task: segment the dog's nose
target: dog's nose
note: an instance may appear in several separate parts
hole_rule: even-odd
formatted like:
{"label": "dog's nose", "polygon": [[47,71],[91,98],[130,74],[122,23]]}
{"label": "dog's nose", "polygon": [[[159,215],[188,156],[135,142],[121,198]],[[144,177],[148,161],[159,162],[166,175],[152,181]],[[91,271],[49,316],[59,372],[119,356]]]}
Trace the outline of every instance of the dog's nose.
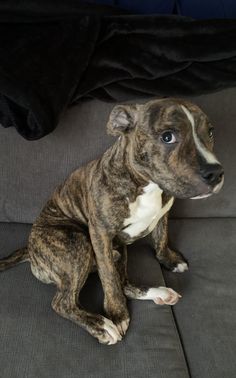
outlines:
{"label": "dog's nose", "polygon": [[201,175],[204,180],[207,184],[213,185],[217,185],[222,180],[224,173],[222,166],[219,164],[206,164],[200,169]]}

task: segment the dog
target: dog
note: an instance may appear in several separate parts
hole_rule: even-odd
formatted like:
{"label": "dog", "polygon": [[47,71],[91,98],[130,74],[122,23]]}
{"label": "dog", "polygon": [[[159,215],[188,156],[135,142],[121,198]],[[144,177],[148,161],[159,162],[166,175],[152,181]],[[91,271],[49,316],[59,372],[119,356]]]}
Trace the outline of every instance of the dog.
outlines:
{"label": "dog", "polygon": [[[174,272],[185,272],[188,268],[188,264],[183,255],[168,248],[167,227],[167,216],[175,198],[186,199],[198,199],[207,197],[219,192],[223,184],[224,178],[223,168],[213,153],[213,128],[207,117],[199,107],[185,100],[173,99],[162,99],[136,105],[117,105],[112,109],[107,125],[107,132],[117,137],[116,141],[100,158],[73,172],[66,181],[55,190],[32,227],[27,247],[20,249],[0,262],[0,271],[29,260],[33,275],[42,282],[56,284],[57,291],[52,303],[52,308],[61,316],[71,320],[85,329],[101,343],[112,345],[122,339],[128,328],[130,320],[125,297],[144,300],[152,300],[156,303],[174,305],[181,296],[170,288],[162,287],[151,288],[134,286],[127,279],[127,245],[150,234],[153,247],[157,258],[163,266]],[[92,314],[81,308],[78,296],[90,272],[97,268],[104,292],[104,309],[107,317],[97,314]]]}

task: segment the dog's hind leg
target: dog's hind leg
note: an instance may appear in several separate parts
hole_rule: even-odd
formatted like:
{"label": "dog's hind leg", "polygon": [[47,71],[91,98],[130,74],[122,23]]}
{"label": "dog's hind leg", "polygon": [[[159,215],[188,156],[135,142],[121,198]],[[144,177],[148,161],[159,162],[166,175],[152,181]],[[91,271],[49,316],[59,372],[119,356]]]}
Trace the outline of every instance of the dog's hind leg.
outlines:
{"label": "dog's hind leg", "polygon": [[76,323],[87,331],[101,343],[110,345],[117,343],[117,341],[121,340],[121,336],[115,324],[110,320],[99,314],[92,314],[81,308],[79,301],[79,294],[87,279],[92,267],[94,256],[92,246],[88,237],[81,232],[73,233],[73,238],[67,231],[58,233],[57,230],[57,236],[60,240],[61,248],[63,245],[67,249],[64,253],[60,255],[60,263],[55,259],[56,266],[54,265],[52,276],[56,278],[57,292],[52,301],[52,307],[57,314]]}
{"label": "dog's hind leg", "polygon": [[98,339],[100,343],[111,345],[117,343],[117,341],[121,340],[121,336],[117,328],[114,323],[110,320],[106,318],[101,315],[95,314],[90,313],[80,308],[76,300],[76,293],[73,288],[62,288],[56,294],[52,302],[52,308],[61,316],[74,322],[89,332],[93,336]]}
{"label": "dog's hind leg", "polygon": [[93,249],[89,238],[84,232],[74,228],[62,227],[35,227],[30,238],[30,252],[32,272],[40,280],[47,283],[51,282],[57,285],[57,291],[52,303],[52,307],[55,311],[59,315],[74,322],[86,330],[100,342],[106,344],[114,344],[119,340],[121,340],[121,336],[115,324],[110,320],[98,314],[93,314],[88,312],[81,307],[79,303],[79,294],[92,268],[94,257]]}
{"label": "dog's hind leg", "polygon": [[165,214],[154,229],[151,234],[151,238],[152,244],[155,250],[156,256],[158,260],[165,268],[174,272],[178,272],[180,273],[188,270],[188,262],[180,252],[175,251],[171,250],[168,246],[168,214]]}
{"label": "dog's hind leg", "polygon": [[110,320],[101,315],[89,313],[80,307],[78,297],[79,297],[79,293],[90,271],[90,268],[87,263],[87,267],[83,267],[83,271],[78,272],[78,276],[74,276],[72,280],[68,281],[64,281],[64,284],[58,290],[52,302],[52,308],[61,316],[72,321],[80,326],[89,332],[93,336],[98,339],[100,343],[111,345],[117,343],[117,341],[121,340],[121,336],[115,324]]}

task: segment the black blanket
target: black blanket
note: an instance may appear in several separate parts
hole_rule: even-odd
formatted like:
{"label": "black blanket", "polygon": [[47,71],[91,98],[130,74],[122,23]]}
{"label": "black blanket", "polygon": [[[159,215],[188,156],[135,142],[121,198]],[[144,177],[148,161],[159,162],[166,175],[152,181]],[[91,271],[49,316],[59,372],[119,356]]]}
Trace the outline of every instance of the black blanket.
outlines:
{"label": "black blanket", "polygon": [[30,140],[41,138],[50,132],[57,126],[61,113],[69,106],[83,99],[96,98],[107,101],[121,101],[152,96],[168,96],[197,95],[236,85],[236,20],[219,20],[197,21],[179,16],[138,15],[116,14],[113,9],[96,8],[89,6],[77,5],[75,12],[53,13],[52,8],[49,13],[32,12],[28,13],[12,12],[5,8],[0,14],[0,123],[5,127],[14,126],[22,136]]}

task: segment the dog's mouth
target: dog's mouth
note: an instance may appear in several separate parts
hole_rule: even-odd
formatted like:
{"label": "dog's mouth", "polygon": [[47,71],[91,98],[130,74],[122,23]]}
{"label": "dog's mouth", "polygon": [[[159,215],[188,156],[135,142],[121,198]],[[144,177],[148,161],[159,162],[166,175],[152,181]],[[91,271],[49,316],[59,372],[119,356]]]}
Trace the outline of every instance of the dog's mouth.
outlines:
{"label": "dog's mouth", "polygon": [[210,189],[207,193],[200,194],[196,196],[189,198],[192,199],[203,199],[211,196],[211,195],[219,193],[219,192],[221,189],[224,183],[224,176],[223,176],[220,182],[221,183],[219,183],[214,187]]}
{"label": "dog's mouth", "polygon": [[192,197],[189,199],[203,199],[209,197],[214,193],[212,192],[210,193],[205,194],[194,196],[196,197]]}

